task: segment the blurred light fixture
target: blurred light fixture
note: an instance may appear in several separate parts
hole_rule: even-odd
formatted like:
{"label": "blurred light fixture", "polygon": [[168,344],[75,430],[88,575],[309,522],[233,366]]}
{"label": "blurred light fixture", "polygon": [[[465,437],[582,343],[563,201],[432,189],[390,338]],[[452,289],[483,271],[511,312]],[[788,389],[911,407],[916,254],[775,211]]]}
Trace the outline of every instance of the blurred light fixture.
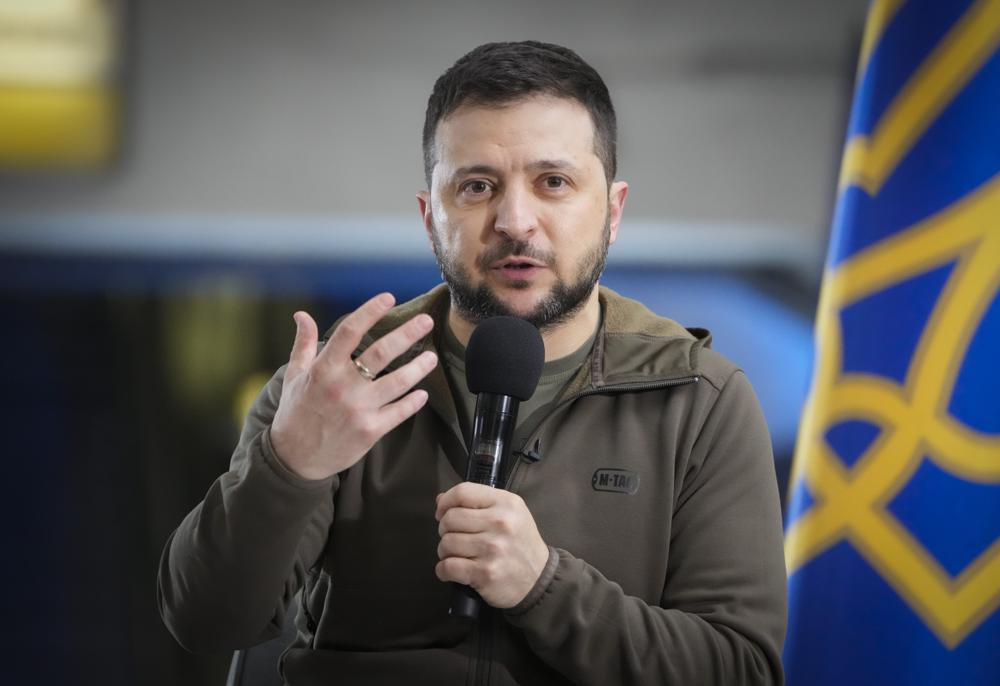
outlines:
{"label": "blurred light fixture", "polygon": [[119,110],[118,74],[120,47],[121,12],[119,0],[0,0],[0,169],[7,172],[61,170],[82,170],[105,167],[113,158],[117,147]]}

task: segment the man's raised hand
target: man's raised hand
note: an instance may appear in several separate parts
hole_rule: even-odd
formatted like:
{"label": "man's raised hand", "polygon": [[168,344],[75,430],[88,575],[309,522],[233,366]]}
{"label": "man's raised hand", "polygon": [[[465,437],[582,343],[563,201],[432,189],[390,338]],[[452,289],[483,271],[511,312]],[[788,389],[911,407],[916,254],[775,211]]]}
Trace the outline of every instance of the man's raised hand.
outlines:
{"label": "man's raised hand", "polygon": [[[366,378],[350,356],[366,332],[390,310],[395,301],[389,293],[382,293],[368,301],[341,321],[323,349],[318,354],[318,328],[311,316],[304,312],[294,313],[297,330],[285,376],[278,407],[270,431],[272,445],[280,460],[295,473],[306,479],[322,479],[348,468],[357,463],[379,439],[419,410],[428,399],[425,390],[410,390],[435,367],[438,357],[427,350],[397,370],[373,380]],[[397,357],[430,332],[434,320],[422,313],[411,319],[373,343],[358,358],[358,363],[375,375],[379,374]]]}

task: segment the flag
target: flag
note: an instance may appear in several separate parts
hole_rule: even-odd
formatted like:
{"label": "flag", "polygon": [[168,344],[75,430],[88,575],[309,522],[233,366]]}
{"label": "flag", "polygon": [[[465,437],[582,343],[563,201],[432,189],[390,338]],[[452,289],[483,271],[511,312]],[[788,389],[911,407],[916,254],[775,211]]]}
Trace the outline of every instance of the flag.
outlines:
{"label": "flag", "polygon": [[783,658],[790,686],[889,684],[1000,684],[1000,200],[1000,0],[877,0],[870,7],[863,41],[816,324],[817,354],[812,386],[799,430],[786,525],[786,563],[789,575],[789,625]]}

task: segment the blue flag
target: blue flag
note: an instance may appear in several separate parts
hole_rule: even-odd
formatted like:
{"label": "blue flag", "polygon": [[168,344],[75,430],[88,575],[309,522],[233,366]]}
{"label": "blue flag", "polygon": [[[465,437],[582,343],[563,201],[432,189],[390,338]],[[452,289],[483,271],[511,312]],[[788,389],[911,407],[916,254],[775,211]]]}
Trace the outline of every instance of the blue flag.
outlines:
{"label": "blue flag", "polygon": [[830,248],[816,321],[817,359],[809,401],[800,427],[786,528],[790,610],[784,661],[790,686],[1000,684],[1000,208],[1000,0],[876,0],[869,10],[841,173]]}

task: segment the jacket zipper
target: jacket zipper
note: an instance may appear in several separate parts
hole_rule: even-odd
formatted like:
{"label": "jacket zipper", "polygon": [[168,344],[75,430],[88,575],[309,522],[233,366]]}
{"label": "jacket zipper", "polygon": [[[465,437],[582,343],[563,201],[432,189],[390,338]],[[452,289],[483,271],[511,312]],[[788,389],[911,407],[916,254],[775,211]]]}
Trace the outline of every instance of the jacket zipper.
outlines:
{"label": "jacket zipper", "polygon": [[493,653],[493,646],[496,627],[497,614],[492,607],[485,606],[480,609],[479,628],[479,643],[477,649],[476,663],[474,673],[474,683],[488,685],[491,680]]}
{"label": "jacket zipper", "polygon": [[[509,490],[522,463],[533,464],[539,460],[537,435],[546,422],[557,410],[581,397],[606,393],[614,393],[626,391],[639,391],[652,390],[695,383],[699,380],[700,376],[694,375],[687,377],[683,377],[652,382],[640,382],[615,384],[587,389],[562,400],[543,417],[524,443],[520,450],[512,451],[512,455],[516,455],[518,459],[512,465],[504,484],[504,489]],[[533,447],[526,452],[524,451],[529,445]]]}

